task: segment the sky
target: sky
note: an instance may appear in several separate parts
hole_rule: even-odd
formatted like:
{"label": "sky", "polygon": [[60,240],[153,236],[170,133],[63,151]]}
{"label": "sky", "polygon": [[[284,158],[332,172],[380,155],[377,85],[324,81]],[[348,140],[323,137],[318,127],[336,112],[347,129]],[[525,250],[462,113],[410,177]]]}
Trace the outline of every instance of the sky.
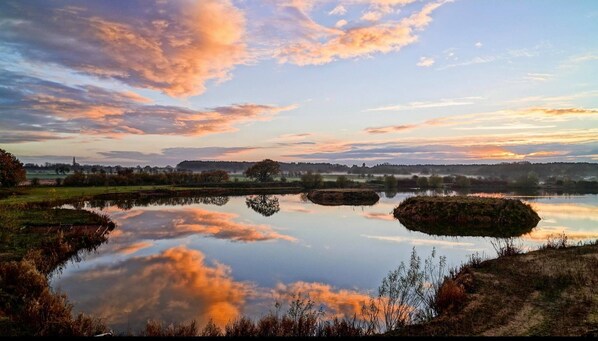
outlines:
{"label": "sky", "polygon": [[25,162],[70,162],[75,155],[79,163],[173,166],[183,160],[225,160],[256,161],[268,158],[280,161],[323,162],[372,165],[382,163],[413,164],[529,162],[597,162],[598,154],[598,1],[518,0],[224,0],[178,1],[149,0],[55,1],[0,1],[0,146]]}

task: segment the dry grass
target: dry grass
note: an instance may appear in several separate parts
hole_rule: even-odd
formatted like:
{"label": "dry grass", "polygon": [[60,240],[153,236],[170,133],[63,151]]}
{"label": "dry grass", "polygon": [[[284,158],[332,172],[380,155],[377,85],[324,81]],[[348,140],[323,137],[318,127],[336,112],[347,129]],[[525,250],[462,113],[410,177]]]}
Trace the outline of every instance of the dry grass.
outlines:
{"label": "dry grass", "polygon": [[409,326],[401,333],[405,335],[470,335],[513,336],[533,335],[560,336],[576,336],[589,334],[598,329],[598,258],[598,244],[542,250],[484,261],[476,268],[464,268],[454,280],[456,285],[462,285],[466,293],[466,300],[462,308],[446,311],[433,321],[419,325]]}

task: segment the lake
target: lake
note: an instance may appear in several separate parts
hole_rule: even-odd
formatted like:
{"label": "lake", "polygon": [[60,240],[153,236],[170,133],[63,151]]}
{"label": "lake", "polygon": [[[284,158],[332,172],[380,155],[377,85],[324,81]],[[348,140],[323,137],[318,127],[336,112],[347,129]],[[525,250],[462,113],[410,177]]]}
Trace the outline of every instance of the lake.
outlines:
{"label": "lake", "polygon": [[[438,255],[446,257],[449,266],[458,266],[476,252],[492,259],[496,255],[492,243],[496,238],[434,236],[408,230],[390,213],[401,201],[416,193],[401,193],[389,198],[382,193],[377,205],[362,207],[340,206],[320,206],[307,201],[304,195],[286,195],[161,199],[152,203],[120,202],[87,202],[84,207],[108,214],[117,225],[106,243],[100,246],[97,251],[83,256],[81,262],[70,262],[52,276],[51,287],[66,294],[77,312],[89,313],[101,318],[114,330],[120,332],[135,332],[141,329],[149,318],[171,323],[196,319],[201,327],[211,318],[221,326],[240,314],[259,317],[273,310],[275,301],[283,301],[294,293],[300,293],[323,305],[328,316],[358,313],[362,302],[375,292],[383,277],[402,262],[408,261],[413,247],[422,258],[429,256],[434,247]],[[550,234],[566,233],[570,242],[598,239],[598,195],[520,196],[532,206],[542,219],[533,231],[515,240],[526,249],[533,249],[544,243]]]}

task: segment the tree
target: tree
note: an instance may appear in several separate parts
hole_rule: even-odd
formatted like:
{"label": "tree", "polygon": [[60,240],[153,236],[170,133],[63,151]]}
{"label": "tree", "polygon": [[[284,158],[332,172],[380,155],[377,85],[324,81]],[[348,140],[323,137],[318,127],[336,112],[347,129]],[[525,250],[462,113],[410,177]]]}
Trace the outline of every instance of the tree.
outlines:
{"label": "tree", "polygon": [[227,172],[223,170],[216,170],[214,171],[203,171],[199,176],[199,182],[214,183],[219,183],[226,182],[229,180],[229,176]]}
{"label": "tree", "polygon": [[384,178],[385,188],[388,190],[395,190],[397,189],[398,181],[394,176],[395,175],[392,175],[388,176],[384,176]]}
{"label": "tree", "polygon": [[280,210],[279,200],[275,196],[267,195],[254,195],[246,198],[246,205],[253,210],[258,213],[264,216],[268,217],[276,213]]}
{"label": "tree", "polygon": [[323,181],[322,176],[318,173],[313,173],[310,171],[306,172],[308,173],[302,175],[301,177],[301,181],[303,185],[306,189],[310,189],[317,188],[321,186]]}
{"label": "tree", "polygon": [[351,182],[346,176],[342,175],[339,175],[336,180],[336,184],[338,188],[345,188]]}
{"label": "tree", "polygon": [[428,179],[425,177],[418,177],[416,181],[418,187],[420,188],[424,188],[428,187]]}
{"label": "tree", "polygon": [[442,177],[435,175],[433,175],[428,178],[428,184],[429,186],[434,188],[438,188],[442,187],[443,183],[443,181]]}
{"label": "tree", "polygon": [[455,179],[455,187],[460,188],[469,188],[471,185],[470,180],[468,177],[460,175],[457,175]]}
{"label": "tree", "polygon": [[26,179],[26,172],[24,168],[22,163],[12,154],[0,148],[0,187],[12,187],[17,185]]}
{"label": "tree", "polygon": [[260,182],[264,182],[273,181],[273,176],[280,173],[280,165],[278,162],[268,159],[266,159],[257,163],[250,167],[244,172],[245,176],[256,180]]}

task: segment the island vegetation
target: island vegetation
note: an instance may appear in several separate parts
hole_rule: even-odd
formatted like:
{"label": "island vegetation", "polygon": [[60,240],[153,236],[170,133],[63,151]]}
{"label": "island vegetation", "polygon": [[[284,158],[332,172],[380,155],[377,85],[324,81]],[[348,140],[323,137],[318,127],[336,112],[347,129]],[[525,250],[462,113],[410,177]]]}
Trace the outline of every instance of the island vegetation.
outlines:
{"label": "island vegetation", "polygon": [[379,200],[379,196],[375,191],[367,189],[323,189],[321,190],[312,190],[307,195],[308,199],[313,202],[320,205],[334,206],[341,205],[352,205],[367,206],[376,204]]}
{"label": "island vegetation", "polygon": [[418,196],[407,198],[393,210],[393,214],[403,225],[409,229],[437,235],[462,236],[482,236],[505,237],[519,236],[530,231],[536,226],[540,219],[537,213],[528,205],[517,199],[511,199],[468,196]]}

